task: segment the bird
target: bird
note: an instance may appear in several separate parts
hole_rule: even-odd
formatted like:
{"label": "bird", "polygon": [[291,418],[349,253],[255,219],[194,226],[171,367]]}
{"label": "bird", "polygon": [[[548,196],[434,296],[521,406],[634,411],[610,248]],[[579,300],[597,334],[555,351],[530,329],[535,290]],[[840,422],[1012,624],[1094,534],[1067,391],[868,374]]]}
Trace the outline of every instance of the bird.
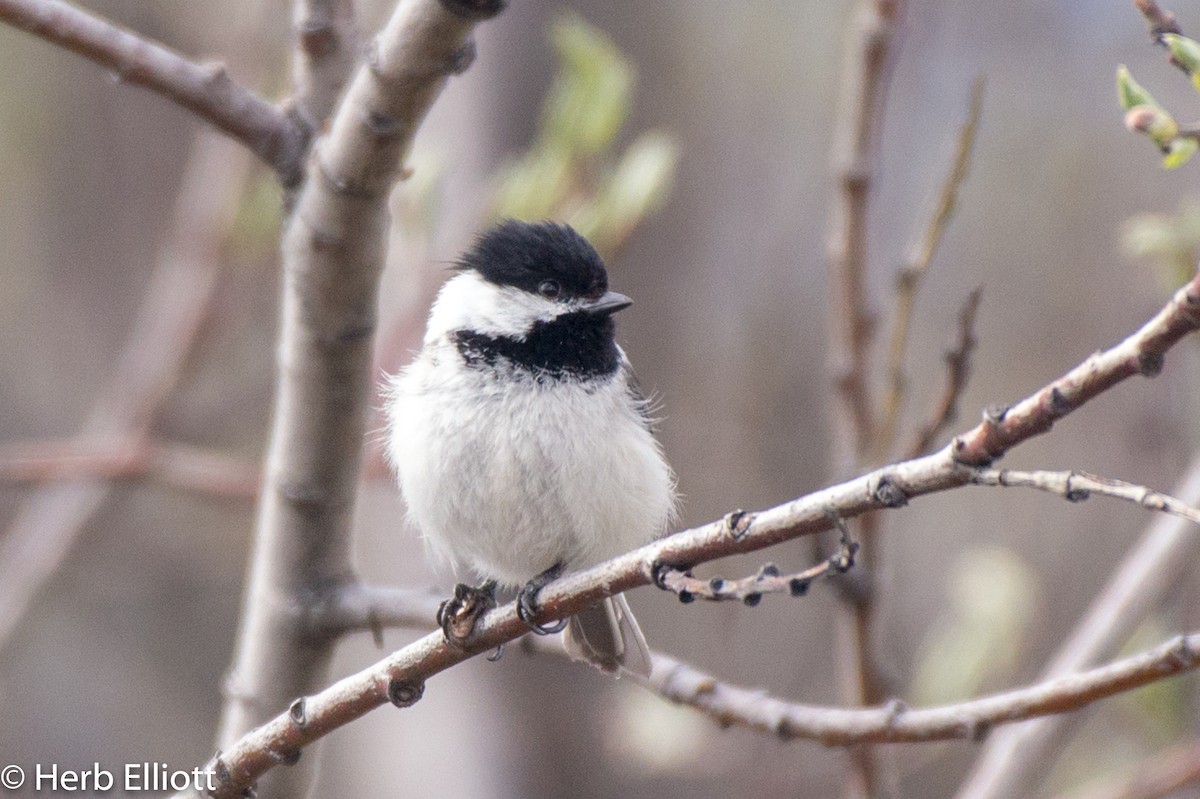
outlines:
{"label": "bird", "polygon": [[[435,556],[485,579],[477,589],[460,583],[455,596],[480,595],[493,604],[495,588],[518,589],[518,612],[535,633],[557,633],[563,625],[542,627],[533,622],[539,590],[565,572],[579,571],[663,536],[677,509],[676,480],[657,439],[650,406],[616,337],[613,315],[633,304],[631,298],[608,289],[607,269],[594,247],[572,227],[561,222],[505,220],[479,234],[455,264],[455,274],[443,284],[431,308],[421,348],[409,365],[387,379],[384,395],[386,457],[394,471],[409,517]],[[563,641],[567,654],[611,673],[649,675],[652,660],[644,637],[623,595],[600,601],[566,620]],[[438,614],[447,638],[446,618]]]}

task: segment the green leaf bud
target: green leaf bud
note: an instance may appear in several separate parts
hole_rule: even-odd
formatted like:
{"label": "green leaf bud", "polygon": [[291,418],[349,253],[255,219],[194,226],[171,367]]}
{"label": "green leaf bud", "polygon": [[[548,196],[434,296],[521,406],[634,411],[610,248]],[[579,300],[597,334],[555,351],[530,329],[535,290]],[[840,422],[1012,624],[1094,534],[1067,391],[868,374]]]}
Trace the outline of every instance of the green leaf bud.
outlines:
{"label": "green leaf bud", "polygon": [[1173,62],[1192,75],[1200,71],[1200,43],[1178,34],[1170,33],[1162,34],[1162,40],[1166,43]]}
{"label": "green leaf bud", "polygon": [[1126,65],[1119,65],[1117,72],[1117,86],[1119,102],[1123,110],[1128,111],[1138,106],[1152,106],[1156,108],[1161,107],[1146,90],[1133,79]]}
{"label": "green leaf bud", "polygon": [[1175,169],[1187,162],[1200,148],[1200,143],[1195,138],[1187,137],[1177,137],[1167,145],[1163,160],[1163,167],[1167,169]]}

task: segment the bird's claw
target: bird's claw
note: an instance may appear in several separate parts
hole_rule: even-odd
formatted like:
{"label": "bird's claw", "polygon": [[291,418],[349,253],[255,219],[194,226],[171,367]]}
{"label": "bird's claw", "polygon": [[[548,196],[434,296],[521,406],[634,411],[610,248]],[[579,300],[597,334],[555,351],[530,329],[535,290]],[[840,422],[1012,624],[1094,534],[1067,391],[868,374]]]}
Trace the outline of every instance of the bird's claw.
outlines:
{"label": "bird's claw", "polygon": [[489,580],[477,588],[461,583],[456,585],[453,597],[442,602],[436,614],[436,622],[442,631],[446,640],[451,643],[461,643],[470,637],[479,618],[496,605],[495,594],[496,582]]}
{"label": "bird's claw", "polygon": [[557,564],[528,581],[518,594],[516,606],[517,614],[521,621],[534,633],[538,635],[552,635],[560,632],[566,627],[568,622],[564,619],[545,625],[540,624],[535,620],[539,610],[537,599],[537,595],[543,587],[561,575],[563,568],[561,564]]}

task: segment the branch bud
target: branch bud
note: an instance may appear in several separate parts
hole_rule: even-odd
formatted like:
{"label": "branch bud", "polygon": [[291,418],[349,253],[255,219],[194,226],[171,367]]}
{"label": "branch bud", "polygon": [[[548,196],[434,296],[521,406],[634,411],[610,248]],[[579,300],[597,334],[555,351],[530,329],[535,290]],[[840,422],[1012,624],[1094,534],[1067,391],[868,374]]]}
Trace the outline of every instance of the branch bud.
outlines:
{"label": "branch bud", "polygon": [[1178,34],[1172,33],[1164,33],[1162,39],[1167,46],[1170,53],[1172,62],[1188,73],[1192,79],[1193,85],[1200,89],[1200,82],[1198,82],[1198,73],[1200,73],[1200,43]]}
{"label": "branch bud", "polygon": [[1165,150],[1169,148],[1178,135],[1179,127],[1177,123],[1169,114],[1159,107],[1151,105],[1138,105],[1128,110],[1125,116],[1125,125],[1129,130],[1145,134],[1161,148]]}
{"label": "branch bud", "polygon": [[1200,142],[1191,137],[1176,137],[1167,145],[1163,160],[1163,167],[1167,169],[1175,169],[1187,162],[1200,148]]}
{"label": "branch bud", "polygon": [[1118,99],[1123,110],[1128,111],[1138,106],[1150,106],[1161,109],[1161,107],[1145,89],[1133,79],[1126,65],[1119,65],[1117,72],[1117,81]]}

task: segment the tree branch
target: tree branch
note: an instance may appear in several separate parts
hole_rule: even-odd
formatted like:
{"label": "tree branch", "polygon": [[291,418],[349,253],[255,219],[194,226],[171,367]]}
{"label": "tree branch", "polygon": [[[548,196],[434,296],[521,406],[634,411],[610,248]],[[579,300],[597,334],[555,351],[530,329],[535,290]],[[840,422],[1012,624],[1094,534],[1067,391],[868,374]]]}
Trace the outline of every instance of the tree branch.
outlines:
{"label": "tree branch", "polygon": [[[869,357],[875,322],[866,287],[867,253],[867,212],[891,63],[891,48],[902,3],[898,0],[861,0],[855,7],[851,42],[843,72],[832,157],[837,186],[828,252],[830,302],[829,369],[833,385],[830,393],[831,451],[831,476],[837,480],[864,467],[870,455],[876,423],[869,380]],[[873,591],[875,520],[863,519],[858,536],[864,552],[856,578],[862,585],[861,590],[842,594],[844,602],[837,618],[846,650],[838,657],[845,698],[858,704],[871,704],[883,691],[871,649],[874,614]],[[869,751],[853,752],[853,771],[846,797],[873,797],[878,779]]]}
{"label": "tree branch", "polygon": [[[367,61],[357,71],[324,136],[315,143],[308,172],[283,237],[284,279],[276,398],[249,581],[245,593],[242,620],[218,741],[224,749],[296,697],[312,693],[327,681],[335,636],[315,633],[307,621],[327,596],[353,581],[350,559],[350,531],[369,403],[372,393],[371,351],[376,322],[377,293],[388,221],[387,200],[417,129],[450,76],[466,69],[475,52],[471,34],[476,23],[501,11],[501,0],[403,0],[369,49]],[[260,787],[259,797],[305,795],[312,772],[302,764]]]}
{"label": "tree branch", "polygon": [[352,0],[295,0],[293,7],[293,21],[297,42],[293,60],[294,108],[299,119],[309,132],[319,131],[332,113],[359,59],[358,33]]}
{"label": "tree branch", "polygon": [[956,208],[959,189],[967,176],[981,116],[984,84],[983,78],[977,78],[973,84],[967,119],[959,130],[954,156],[939,193],[938,201],[922,235],[911,247],[904,264],[897,274],[896,304],[894,324],[888,354],[888,389],[885,395],[875,450],[880,460],[887,459],[894,446],[906,389],[904,364],[918,292]]}
{"label": "tree branch", "polygon": [[[781,699],[758,690],[726,684],[716,677],[662,653],[652,652],[652,673],[648,678],[630,677],[632,681],[670,702],[694,709],[710,717],[723,728],[737,725],[787,740],[812,740],[828,746],[844,747],[865,744],[917,743],[950,740],[978,740],[991,734],[994,727],[1041,717],[1070,713],[1096,701],[1200,668],[1200,632],[1178,637],[1159,646],[1094,669],[971,700],[929,708],[911,708],[897,701],[871,708],[846,708],[809,705]],[[565,655],[563,648],[555,641],[528,635],[522,639],[522,649],[539,654]],[[1184,760],[1177,751],[1172,760]],[[1199,771],[1194,765],[1187,776]]]}
{"label": "tree branch", "polygon": [[[1164,351],[1200,326],[1200,278],[1198,274],[1150,321],[1118,345],[1094,356],[1018,405],[1007,419],[987,420],[935,454],[886,467],[761,512],[739,516],[735,526],[727,518],[675,534],[581,572],[569,574],[545,587],[539,594],[540,612],[535,620],[544,623],[577,613],[603,598],[651,583],[663,565],[681,568],[733,554],[752,551],[831,528],[837,518],[849,518],[869,511],[900,507],[916,496],[960,487],[970,482],[978,468],[961,462],[962,452],[975,453],[980,439],[995,445],[988,452],[994,457],[1049,428],[1049,423],[1141,370],[1128,367],[1128,361],[1144,362],[1151,352],[1160,360]],[[387,702],[406,707],[420,699],[426,679],[452,666],[523,635],[529,631],[511,603],[483,616],[467,641],[449,644],[440,632],[429,635],[357,674],[342,679],[325,690],[292,703],[289,712],[278,715],[250,733],[228,743],[210,766],[220,778],[219,798],[238,795],[279,762],[293,762],[301,749],[329,732]],[[1160,651],[1133,670],[1143,675],[1169,668],[1172,659]],[[1200,640],[1188,640],[1183,650],[1173,645],[1180,662],[1194,660],[1190,653]],[[1054,408],[1034,400],[1051,393],[1065,396]],[[1055,699],[1030,697],[1031,706],[1053,708]],[[1085,367],[1094,379],[1080,380],[1078,374]],[[983,434],[994,427],[1000,435]],[[1042,416],[1046,424],[1032,423]],[[1091,688],[1079,687],[1081,695]]]}
{"label": "tree branch", "polygon": [[445,598],[445,594],[435,589],[418,589],[384,586],[372,586],[354,582],[331,595],[323,605],[315,609],[310,624],[319,636],[339,637],[352,632],[370,631],[381,646],[381,634],[384,629],[403,627],[424,630],[434,629],[439,604]]}
{"label": "tree branch", "polygon": [[[185,170],[170,227],[135,322],[117,359],[111,382],[100,390],[97,402],[83,429],[82,436],[145,436],[155,414],[175,384],[211,299],[220,267],[219,250],[237,208],[251,162],[243,151],[206,128],[197,134]],[[16,630],[37,593],[58,568],[94,511],[108,498],[112,484],[93,480],[78,480],[40,487],[24,498],[21,507],[0,542],[0,650]]]}
{"label": "tree branch", "polygon": [[1159,7],[1155,0],[1133,0],[1134,5],[1145,18],[1150,27],[1151,36],[1156,43],[1162,43],[1162,34],[1167,33],[1183,34],[1173,14]]}
{"label": "tree branch", "polygon": [[119,81],[143,87],[166,97],[243,144],[278,173],[285,186],[293,186],[299,179],[307,138],[303,128],[280,109],[229,78],[221,64],[200,65],[157,43],[128,31],[61,0],[0,0],[0,21],[58,45],[110,69]]}
{"label": "tree branch", "polygon": [[987,468],[978,470],[972,480],[975,485],[1031,488],[1051,493],[1073,502],[1080,502],[1087,499],[1094,493],[1131,502],[1147,509],[1166,513],[1200,524],[1200,512],[1179,499],[1153,490],[1147,487],[1077,471],[1026,471]]}
{"label": "tree branch", "polygon": [[854,12],[853,42],[848,50],[832,158],[839,188],[828,251],[831,302],[830,325],[830,367],[833,378],[834,477],[841,477],[861,467],[863,457],[870,453],[874,421],[867,381],[869,349],[875,323],[865,287],[867,210],[877,150],[878,132],[890,70],[891,47],[900,5],[896,0],[862,0]]}
{"label": "tree branch", "polygon": [[[1182,517],[1162,517],[1155,521],[1125,557],[1074,630],[1043,671],[1041,679],[1051,679],[1084,669],[1116,651],[1181,578],[1200,541],[1192,524]],[[1029,793],[1031,780],[1043,773],[1047,756],[1063,743],[1065,719],[1053,718],[1009,728],[990,737],[958,795],[958,799],[1000,799]],[[1200,456],[1195,457],[1174,494],[1193,507],[1200,503]]]}
{"label": "tree branch", "polygon": [[921,429],[908,451],[908,457],[917,457],[929,451],[936,441],[957,418],[960,399],[967,386],[970,374],[972,356],[977,343],[975,332],[976,320],[982,296],[982,288],[977,288],[971,292],[959,313],[958,338],[955,348],[945,353],[946,373],[946,383],[932,418]]}
{"label": "tree branch", "polygon": [[231,498],[252,499],[258,495],[259,465],[238,460],[223,454],[176,442],[154,441],[135,434],[129,437],[91,441],[81,439],[0,445],[0,481],[34,482],[88,479],[101,480],[152,478],[177,488]]}
{"label": "tree branch", "polygon": [[952,442],[953,457],[960,463],[975,466],[988,465],[1017,443],[1048,431],[1056,421],[1114,385],[1133,375],[1154,377],[1162,370],[1164,353],[1185,334],[1194,330],[1200,322],[1200,278],[1195,277],[1177,292],[1165,308],[1137,332],[1113,348],[1095,354],[1061,378],[1009,409],[991,409],[980,425]]}
{"label": "tree branch", "polygon": [[[879,708],[857,709],[820,708],[785,702],[754,691],[727,685],[663,655],[654,655],[654,671],[645,685],[667,699],[699,709],[726,725],[738,724],[790,739],[814,739],[827,745],[850,746],[866,743],[896,743],[968,738],[979,739],[995,725],[1073,710],[1095,701],[1193,669],[1199,664],[1200,633],[1179,637],[1156,648],[1097,669],[1052,680],[1029,687],[945,707],[911,710],[896,702]],[[288,709],[208,762],[203,770],[214,774],[214,799],[241,796],[262,774],[281,763],[295,763],[303,748],[340,727],[389,702],[402,708],[412,705],[423,696],[426,679],[488,648],[500,639],[509,640],[529,632],[510,606],[482,621],[477,641],[462,649],[446,643],[440,631],[432,633],[366,669],[341,680],[320,693],[294,701]]]}
{"label": "tree branch", "polygon": [[859,744],[906,743],[959,739],[980,740],[996,725],[1075,710],[1092,702],[1200,667],[1200,632],[1174,639],[1155,648],[1093,670],[970,701],[935,708],[910,709],[897,702],[874,708],[831,708],[790,703],[753,690],[720,683],[716,678],[660,654],[654,654],[654,670],[647,680],[634,679],[670,701],[698,709],[724,726],[744,726],[788,740],[809,738],[829,746],[847,746]]}
{"label": "tree branch", "polygon": [[774,563],[765,564],[755,575],[738,579],[713,578],[705,579],[695,577],[688,571],[667,566],[657,571],[654,582],[660,589],[676,594],[683,603],[688,604],[699,598],[711,601],[737,601],[751,607],[757,606],[765,594],[786,593],[793,597],[804,596],[816,580],[844,574],[853,567],[858,544],[849,538],[848,530],[843,526],[840,550],[818,564],[797,573],[783,574]]}

